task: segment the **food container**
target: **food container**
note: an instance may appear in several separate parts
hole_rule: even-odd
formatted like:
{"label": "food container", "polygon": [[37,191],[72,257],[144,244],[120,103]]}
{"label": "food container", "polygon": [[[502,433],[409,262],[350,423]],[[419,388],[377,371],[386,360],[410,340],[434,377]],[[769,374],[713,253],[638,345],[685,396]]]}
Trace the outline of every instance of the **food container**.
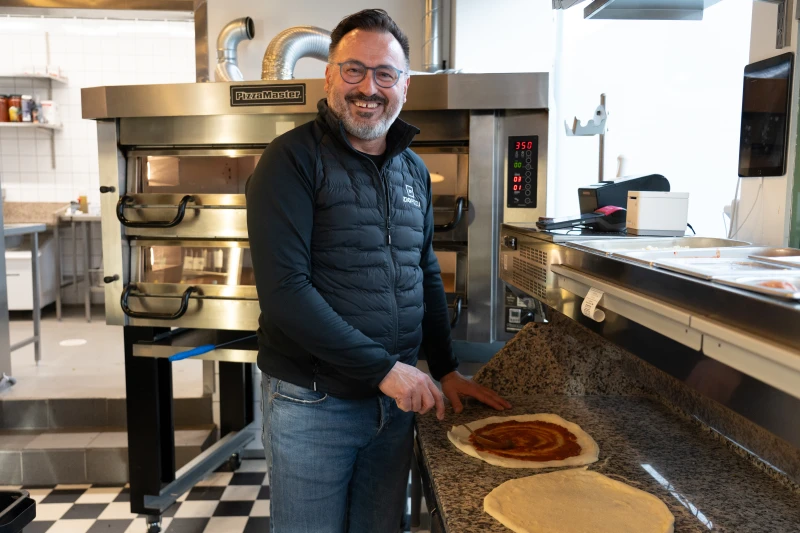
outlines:
{"label": "food container", "polygon": [[21,122],[21,95],[10,95],[8,98],[8,113],[10,122]]}
{"label": "food container", "polygon": [[764,251],[759,254],[751,256],[751,258],[757,260],[784,266],[788,266],[796,268],[800,268],[800,249],[788,248],[772,248]]}
{"label": "food container", "polygon": [[32,95],[22,95],[21,100],[21,122],[32,122],[34,102]]}
{"label": "food container", "polygon": [[724,247],[722,248],[686,248],[671,250],[660,250],[641,252],[630,252],[614,254],[615,257],[649,266],[655,266],[657,262],[662,262],[669,259],[730,258],[734,258],[742,260],[748,259],[750,255],[757,254],[766,249],[759,247]]}
{"label": "food container", "polygon": [[8,109],[8,95],[0,95],[0,122],[9,122]]}
{"label": "food container", "polygon": [[569,243],[570,246],[595,252],[600,252],[609,255],[631,252],[666,251],[688,248],[715,248],[742,247],[751,246],[749,242],[717,238],[695,237],[682,237],[680,238],[636,238],[589,240]]}
{"label": "food container", "polygon": [[706,280],[711,280],[719,277],[769,274],[774,271],[783,272],[791,269],[789,268],[744,258],[675,258],[656,261],[654,266]]}
{"label": "food container", "polygon": [[41,100],[41,112],[40,121],[44,123],[57,125],[60,124],[60,121],[57,103],[51,100]]}
{"label": "food container", "polygon": [[779,272],[774,273],[754,276],[735,276],[718,278],[713,280],[714,282],[741,289],[766,295],[789,300],[800,300],[800,273],[796,272],[787,273]]}

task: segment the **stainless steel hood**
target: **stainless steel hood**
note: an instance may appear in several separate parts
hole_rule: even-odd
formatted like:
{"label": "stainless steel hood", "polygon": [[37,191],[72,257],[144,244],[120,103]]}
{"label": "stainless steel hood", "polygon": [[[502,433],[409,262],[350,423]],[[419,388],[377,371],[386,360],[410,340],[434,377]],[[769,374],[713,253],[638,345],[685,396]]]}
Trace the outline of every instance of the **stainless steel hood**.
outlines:
{"label": "stainless steel hood", "polygon": [[703,10],[717,3],[722,0],[593,0],[584,10],[584,19],[616,19],[639,20],[703,20]]}
{"label": "stainless steel hood", "polygon": [[[584,8],[584,18],[588,19],[647,20],[703,20],[703,10],[717,3],[722,0],[594,0]],[[553,0],[553,9],[567,9],[581,3],[586,0]]]}

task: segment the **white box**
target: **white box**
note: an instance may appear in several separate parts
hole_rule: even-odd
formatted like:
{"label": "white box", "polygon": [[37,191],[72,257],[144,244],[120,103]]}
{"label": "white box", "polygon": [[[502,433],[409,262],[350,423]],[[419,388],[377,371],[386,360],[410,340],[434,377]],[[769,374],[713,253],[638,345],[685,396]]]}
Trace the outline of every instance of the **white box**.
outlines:
{"label": "white box", "polygon": [[661,236],[683,236],[687,230],[688,215],[689,193],[671,192],[632,191],[628,193],[627,206],[627,230],[629,234],[636,235]]}

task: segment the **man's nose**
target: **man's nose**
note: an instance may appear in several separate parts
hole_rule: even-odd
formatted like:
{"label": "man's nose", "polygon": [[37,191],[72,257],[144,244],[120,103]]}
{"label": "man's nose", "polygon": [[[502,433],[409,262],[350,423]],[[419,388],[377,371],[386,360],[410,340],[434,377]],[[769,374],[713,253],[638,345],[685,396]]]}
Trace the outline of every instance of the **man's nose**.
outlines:
{"label": "man's nose", "polygon": [[372,70],[368,70],[363,80],[359,83],[358,88],[364,95],[371,96],[378,92],[378,87],[374,79],[374,74]]}

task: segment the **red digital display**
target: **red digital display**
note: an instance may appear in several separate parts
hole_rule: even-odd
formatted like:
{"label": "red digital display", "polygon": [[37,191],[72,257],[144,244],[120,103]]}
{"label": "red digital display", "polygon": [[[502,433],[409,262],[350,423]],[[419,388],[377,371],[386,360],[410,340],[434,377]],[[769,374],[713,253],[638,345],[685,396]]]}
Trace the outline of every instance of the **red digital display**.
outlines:
{"label": "red digital display", "polygon": [[514,183],[521,183],[522,181],[522,177],[519,175],[514,175],[513,179]]}
{"label": "red digital display", "polygon": [[516,184],[513,185],[513,190],[516,191],[521,191],[522,189],[522,185]]}
{"label": "red digital display", "polygon": [[529,141],[530,142],[521,142],[517,141],[515,144],[515,150],[531,150],[533,147],[533,142]]}

